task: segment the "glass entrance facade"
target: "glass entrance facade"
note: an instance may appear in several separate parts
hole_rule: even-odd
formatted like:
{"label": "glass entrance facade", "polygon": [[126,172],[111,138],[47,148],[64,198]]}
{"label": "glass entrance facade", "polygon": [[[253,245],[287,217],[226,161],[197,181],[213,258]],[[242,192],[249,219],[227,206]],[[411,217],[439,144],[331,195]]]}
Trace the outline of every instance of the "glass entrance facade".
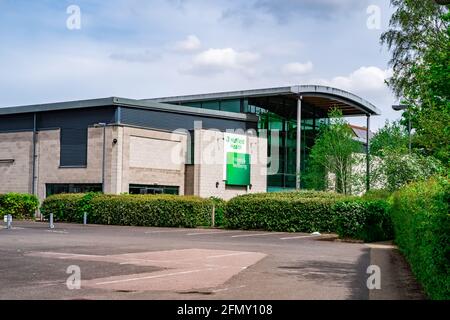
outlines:
{"label": "glass entrance facade", "polygon": [[[296,142],[297,128],[296,111],[297,101],[294,99],[289,99],[279,100],[275,103],[263,98],[256,99],[246,98],[239,99],[231,99],[185,102],[182,105],[200,108],[218,110],[231,112],[256,114],[259,118],[258,127],[258,134],[267,136],[268,143],[268,156],[271,161],[269,165],[268,175],[267,179],[268,191],[275,191],[296,188]],[[325,117],[317,115],[315,109],[307,104],[302,104],[301,140],[301,169],[303,173],[308,165],[308,158],[318,132],[318,126],[327,122]]]}
{"label": "glass entrance facade", "polygon": [[[296,141],[297,135],[297,123],[296,119],[285,118],[275,113],[267,111],[259,114],[259,126],[258,124],[259,134],[267,132],[268,144],[268,156],[272,163],[278,163],[278,171],[275,166],[269,164],[270,169],[268,175],[268,191],[275,191],[287,189],[296,189],[296,155],[297,145]],[[302,119],[301,126],[301,169],[303,173],[306,169],[308,164],[308,158],[317,134],[317,121],[314,119]]]}

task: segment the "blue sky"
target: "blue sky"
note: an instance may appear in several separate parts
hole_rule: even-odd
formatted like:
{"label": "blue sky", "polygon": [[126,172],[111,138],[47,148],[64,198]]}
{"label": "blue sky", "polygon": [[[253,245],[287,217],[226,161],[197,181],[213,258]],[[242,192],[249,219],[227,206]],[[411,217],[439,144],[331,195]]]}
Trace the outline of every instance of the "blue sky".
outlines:
{"label": "blue sky", "polygon": [[[374,129],[382,126],[386,118],[395,120],[399,115],[389,109],[396,100],[382,81],[391,74],[387,63],[390,54],[379,45],[379,36],[387,26],[392,11],[387,0],[217,0],[85,0],[81,1],[49,0],[0,0],[0,106],[6,106],[116,96],[132,98],[146,98],[162,96],[303,84],[318,84],[329,85],[353,92],[370,101],[383,111],[383,117],[373,118]],[[69,5],[78,5],[81,11],[81,30],[70,30],[65,26],[69,15],[66,11]],[[380,9],[380,29],[369,29],[366,24],[369,16],[367,9],[371,4]],[[351,122],[363,124],[362,119],[355,119]]]}

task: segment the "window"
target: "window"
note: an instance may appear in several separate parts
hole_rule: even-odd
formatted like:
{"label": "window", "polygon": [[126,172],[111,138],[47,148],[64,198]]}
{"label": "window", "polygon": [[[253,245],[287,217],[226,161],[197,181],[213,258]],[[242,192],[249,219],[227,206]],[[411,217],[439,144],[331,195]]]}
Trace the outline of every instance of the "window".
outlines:
{"label": "window", "polygon": [[202,107],[203,109],[218,110],[220,109],[219,102],[217,101],[205,101],[207,102],[202,102]]}
{"label": "window", "polygon": [[221,111],[225,111],[239,113],[241,112],[241,103],[240,99],[235,99],[237,100],[224,100],[220,102],[220,109]]}
{"label": "window", "polygon": [[132,194],[167,194],[178,195],[179,193],[179,187],[177,186],[171,186],[151,185],[130,185],[129,189],[129,193]]}
{"label": "window", "polygon": [[202,108],[202,103],[200,102],[187,102],[189,103],[184,103],[185,106],[197,108]]}
{"label": "window", "polygon": [[102,192],[102,184],[46,184],[46,195],[47,197],[51,195],[57,194],[68,193],[79,193],[98,192]]}
{"label": "window", "polygon": [[62,128],[60,132],[60,167],[81,167],[87,165],[87,128]]}

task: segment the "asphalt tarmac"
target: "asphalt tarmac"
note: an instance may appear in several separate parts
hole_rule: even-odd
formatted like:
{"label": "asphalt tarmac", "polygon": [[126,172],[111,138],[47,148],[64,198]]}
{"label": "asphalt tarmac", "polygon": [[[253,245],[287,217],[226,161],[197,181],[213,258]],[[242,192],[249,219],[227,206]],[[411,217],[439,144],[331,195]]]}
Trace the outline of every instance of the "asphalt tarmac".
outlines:
{"label": "asphalt tarmac", "polygon": [[[412,276],[408,265],[395,247],[388,243],[367,244],[336,241],[330,235],[314,236],[309,234],[213,229],[185,229],[58,224],[51,231],[46,223],[14,221],[13,230],[0,229],[0,299],[93,299],[211,299],[254,300],[305,299],[309,300],[326,299],[339,300],[354,299],[358,300],[377,299],[425,299],[422,291]],[[373,270],[379,270],[379,278],[374,278]]]}

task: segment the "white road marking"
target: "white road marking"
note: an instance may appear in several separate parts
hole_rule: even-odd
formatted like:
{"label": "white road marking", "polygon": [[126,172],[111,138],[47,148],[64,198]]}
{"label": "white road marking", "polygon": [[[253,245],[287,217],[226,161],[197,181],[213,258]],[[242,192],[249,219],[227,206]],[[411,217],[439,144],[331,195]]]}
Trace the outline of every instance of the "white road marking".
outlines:
{"label": "white road marking", "polygon": [[49,252],[31,252],[31,254],[36,255],[42,256],[51,255],[57,256],[57,258],[62,259],[66,259],[70,257],[97,257],[99,256],[95,255],[79,254],[67,253]]}
{"label": "white road marking", "polygon": [[299,239],[304,238],[319,237],[316,235],[308,235],[304,236],[298,236],[288,237],[280,238],[280,240],[284,240]]}
{"label": "white road marking", "polygon": [[209,256],[206,258],[218,258],[232,256],[248,254],[253,253],[251,252],[239,252],[235,253],[221,255]]}
{"label": "white road marking", "polygon": [[148,231],[144,233],[146,234],[163,233],[176,232],[185,232],[188,230],[184,229],[177,229],[173,230],[164,230]]}
{"label": "white road marking", "polygon": [[284,234],[283,232],[269,232],[271,233],[266,233],[252,234],[236,235],[232,236],[232,238],[246,237],[261,236],[269,235]]}
{"label": "white road marking", "polygon": [[62,231],[50,230],[46,230],[46,232],[61,234],[68,234],[68,232],[66,231]]}
{"label": "white road marking", "polygon": [[210,232],[201,232],[191,233],[185,234],[188,236],[206,235],[217,234],[229,233],[232,231],[212,231]]}
{"label": "white road marking", "polygon": [[208,271],[216,270],[218,268],[209,268],[205,269],[201,269],[185,271],[173,273],[159,275],[135,278],[125,279],[110,281],[96,283],[96,285],[101,285],[118,283],[134,281],[149,279],[161,278],[166,277],[179,275],[186,274],[201,272]]}

